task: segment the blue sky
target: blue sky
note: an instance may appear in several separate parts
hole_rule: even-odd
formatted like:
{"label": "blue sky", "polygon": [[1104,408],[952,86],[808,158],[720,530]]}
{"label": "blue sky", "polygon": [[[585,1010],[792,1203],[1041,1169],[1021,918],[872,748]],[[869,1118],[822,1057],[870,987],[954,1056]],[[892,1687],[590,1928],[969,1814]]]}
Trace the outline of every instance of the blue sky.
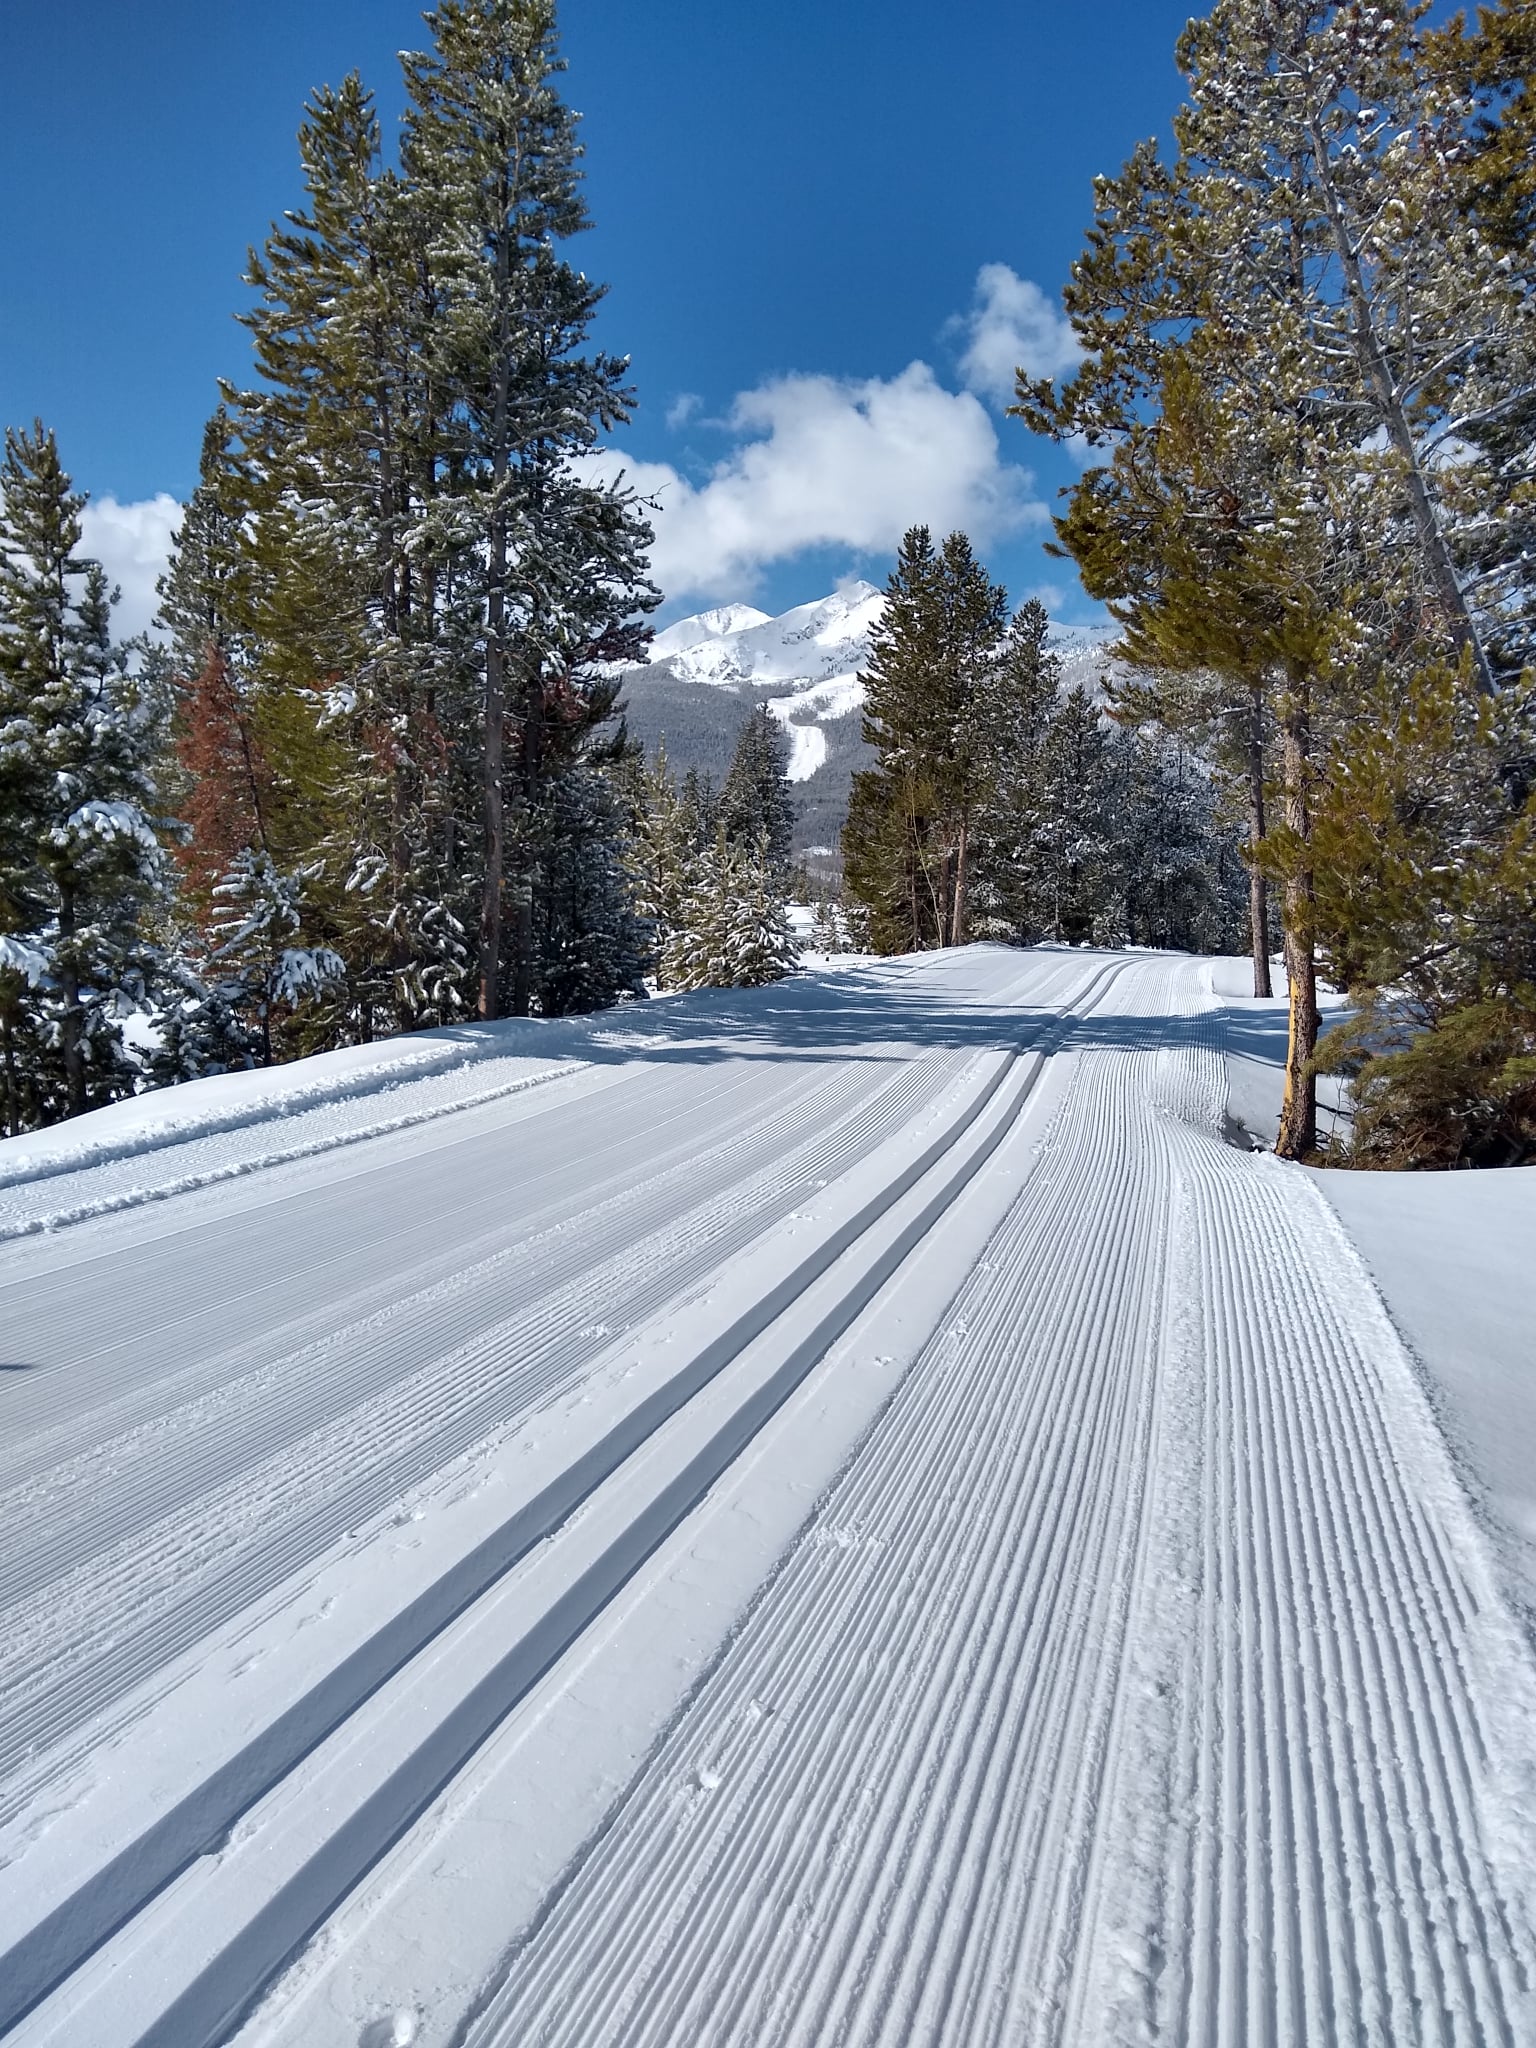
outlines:
{"label": "blue sky", "polygon": [[[1117,166],[1140,135],[1165,130],[1179,90],[1171,52],[1188,0],[1109,0],[1079,8],[1037,0],[960,0],[945,11],[906,0],[566,0],[562,16],[569,99],[583,112],[593,230],[575,249],[585,269],[610,284],[599,340],[631,355],[641,408],[619,441],[630,470],[663,498],[657,559],[676,611],[731,597],[779,610],[858,572],[882,580],[899,527],[916,517],[967,525],[1014,594],[1054,583],[1067,616],[1086,615],[1062,569],[1040,553],[1046,508],[1072,466],[1000,414],[1011,354],[1025,348],[1046,369],[1065,359],[1055,297],[1089,220],[1091,175]],[[0,84],[0,420],[47,419],[78,482],[98,499],[91,539],[123,581],[130,611],[144,602],[174,500],[189,490],[216,376],[243,374],[243,252],[299,194],[293,133],[308,89],[358,67],[391,118],[399,105],[394,52],[424,39],[410,0],[87,0],[10,0]]]}

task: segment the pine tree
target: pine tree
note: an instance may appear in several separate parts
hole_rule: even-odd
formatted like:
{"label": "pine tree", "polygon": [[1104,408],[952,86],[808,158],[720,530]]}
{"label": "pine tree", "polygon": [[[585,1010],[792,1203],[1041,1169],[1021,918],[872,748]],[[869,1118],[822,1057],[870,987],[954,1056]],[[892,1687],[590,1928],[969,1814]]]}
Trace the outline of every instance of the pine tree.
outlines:
{"label": "pine tree", "polygon": [[[548,782],[575,759],[571,713],[581,710],[589,726],[613,707],[582,685],[593,661],[633,657],[639,643],[624,623],[655,600],[642,575],[648,532],[625,493],[585,483],[570,461],[628,415],[625,362],[581,353],[602,291],[555,251],[588,224],[580,190],[576,119],[555,90],[559,63],[552,0],[446,0],[426,17],[434,48],[404,58],[408,101],[402,169],[409,188],[434,206],[433,245],[445,284],[431,352],[451,408],[456,530],[482,567],[478,584],[465,582],[459,604],[461,641],[484,646],[479,683],[484,847],[481,872],[479,1010],[491,1018],[504,1006],[525,1013],[536,999],[535,919],[539,876],[538,841]],[[504,977],[503,904],[511,910],[510,974]]]}
{"label": "pine tree", "polygon": [[450,403],[430,353],[443,302],[428,201],[381,167],[379,127],[370,97],[355,76],[312,97],[299,136],[308,207],[274,230],[247,273],[259,300],[247,317],[264,382],[248,391],[227,393],[234,431],[217,490],[238,517],[243,543],[240,626],[253,651],[247,681],[282,801],[269,824],[266,849],[287,875],[308,872],[305,918],[314,938],[338,947],[348,967],[347,1029],[352,1036],[446,1020],[464,1009],[471,962],[462,935],[473,885],[465,850],[472,831],[473,770],[447,736],[473,728],[462,626],[447,604],[468,573],[455,560],[445,422]]}
{"label": "pine tree", "polygon": [[1528,273],[1536,231],[1536,13],[1529,0],[1496,0],[1496,4],[1477,6],[1474,24],[1462,12],[1424,39],[1430,69],[1471,107],[1469,145],[1452,164],[1461,184],[1463,204],[1491,245],[1519,261]]}
{"label": "pine tree", "polygon": [[743,723],[715,813],[730,843],[754,847],[761,841],[766,846],[768,866],[775,872],[786,876],[790,865],[794,823],[794,801],[786,772],[788,755],[782,727],[765,706],[757,706]]}
{"label": "pine tree", "polygon": [[951,534],[936,552],[928,528],[916,526],[904,537],[865,674],[864,738],[878,749],[878,765],[854,778],[844,867],[850,889],[870,907],[881,949],[894,951],[965,942],[972,845],[981,788],[974,709],[997,657],[1007,620],[1006,592],[991,582],[963,534]]}
{"label": "pine tree", "polygon": [[[589,834],[604,805],[585,778],[603,770],[620,706],[604,669],[634,659],[644,637],[634,618],[655,600],[642,578],[646,530],[625,491],[588,484],[571,460],[625,414],[624,364],[582,350],[600,290],[558,256],[559,243],[583,227],[574,118],[557,97],[553,9],[539,0],[478,0],[431,13],[432,47],[403,58],[408,103],[399,171],[384,168],[373,102],[357,78],[313,95],[300,136],[307,206],[274,229],[248,271],[258,299],[249,316],[262,383],[226,396],[230,417],[215,495],[236,517],[238,674],[273,781],[264,849],[284,876],[301,876],[304,941],[336,951],[347,965],[345,994],[328,1001],[329,1030],[355,1038],[442,1021],[476,1005],[487,1017],[571,1000],[565,941],[555,942],[577,852],[559,833]],[[595,871],[611,873],[623,850],[619,831],[591,851]],[[624,918],[614,906],[611,939],[622,951]]]}
{"label": "pine tree", "polygon": [[0,1028],[4,1034],[8,1129],[78,1114],[132,1087],[136,1074],[123,1045],[119,1020],[145,1003],[154,964],[139,925],[159,878],[161,859],[148,766],[157,742],[142,694],[110,636],[113,597],[100,566],[80,556],[82,495],[73,492],[52,436],[38,422],[31,434],[7,431],[0,473],[0,812],[5,818],[0,896],[8,945],[0,975]]}

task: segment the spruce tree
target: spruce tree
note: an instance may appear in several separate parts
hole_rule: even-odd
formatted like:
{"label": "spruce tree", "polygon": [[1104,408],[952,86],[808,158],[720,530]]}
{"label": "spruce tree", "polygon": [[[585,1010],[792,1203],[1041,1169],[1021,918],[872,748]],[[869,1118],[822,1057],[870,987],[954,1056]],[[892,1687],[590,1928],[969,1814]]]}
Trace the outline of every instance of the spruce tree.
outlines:
{"label": "spruce tree", "polygon": [[722,824],[711,845],[692,855],[674,926],[665,935],[659,962],[662,987],[682,993],[707,988],[755,987],[776,981],[797,966],[798,954],[764,837],[751,846],[729,841]]}
{"label": "spruce tree", "polygon": [[972,848],[982,784],[975,711],[997,657],[1007,621],[1007,594],[989,578],[963,534],[952,533],[936,551],[927,527],[914,527],[905,536],[887,587],[886,605],[873,635],[865,685],[864,737],[877,749],[878,765],[854,778],[844,853],[849,888],[870,908],[882,950],[895,951],[965,942]]}
{"label": "spruce tree", "polygon": [[[426,17],[434,47],[404,58],[408,108],[401,164],[408,187],[433,209],[432,246],[444,283],[431,352],[450,411],[455,529],[481,568],[458,592],[456,629],[463,644],[483,647],[479,663],[482,818],[478,1007],[482,1016],[527,1012],[537,995],[536,899],[540,881],[539,845],[549,784],[579,753],[580,727],[598,724],[614,703],[585,686],[593,661],[632,659],[640,643],[625,623],[654,599],[642,575],[648,530],[623,492],[584,483],[571,462],[629,414],[624,361],[582,352],[602,290],[556,252],[588,224],[580,189],[576,118],[555,89],[560,65],[552,0],[446,0]],[[511,910],[510,950],[504,935],[504,907]]]}
{"label": "spruce tree", "polygon": [[790,865],[794,823],[794,801],[786,773],[788,754],[782,727],[765,706],[757,706],[743,723],[715,813],[730,843],[753,847],[763,841],[768,865],[775,872],[786,876]]}
{"label": "spruce tree", "polygon": [[1031,835],[1038,794],[1038,764],[1044,737],[1056,706],[1060,683],[1060,662],[1047,646],[1049,620],[1043,605],[1031,598],[1016,612],[997,658],[984,673],[969,712],[970,743],[976,765],[978,789],[972,887],[972,929],[977,937],[1009,940],[1037,937],[1041,930],[1036,871]]}
{"label": "spruce tree", "polygon": [[0,973],[0,1028],[4,1034],[8,1129],[77,1115],[132,1087],[137,1072],[125,1052],[120,1026],[124,1015],[144,1007],[155,964],[140,923],[160,877],[161,855],[148,768],[158,742],[143,694],[111,636],[112,593],[99,565],[80,555],[82,496],[72,490],[51,434],[38,422],[30,434],[7,430],[0,474],[0,812],[4,818],[0,896],[7,947]]}

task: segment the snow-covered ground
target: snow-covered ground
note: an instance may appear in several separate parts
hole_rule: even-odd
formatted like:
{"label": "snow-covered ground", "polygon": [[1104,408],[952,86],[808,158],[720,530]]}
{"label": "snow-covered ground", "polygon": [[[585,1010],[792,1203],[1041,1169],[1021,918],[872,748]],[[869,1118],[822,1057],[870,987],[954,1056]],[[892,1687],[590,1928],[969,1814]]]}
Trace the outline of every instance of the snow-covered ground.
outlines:
{"label": "snow-covered ground", "polygon": [[[1380,1253],[1414,1204],[1351,1207],[1335,1183],[1226,1144],[1232,994],[1207,961],[979,947],[550,1027],[523,1025],[378,1051],[427,1065],[301,1070],[166,1105],[0,1159],[17,1236],[0,1253],[6,1343],[0,1464],[0,2035],[19,2044],[386,2048],[386,2044],[1406,2042],[1536,2041],[1536,1674],[1497,1517],[1522,1497],[1513,1443],[1496,1499],[1473,1439],[1518,1410],[1517,1314],[1499,1260],[1459,1261],[1517,1233],[1525,1176],[1460,1176],[1472,1204],[1424,1201],[1419,1301]],[[1454,1413],[1424,1332],[1460,1289],[1480,1289],[1508,1355],[1493,1372],[1469,1337]]]}

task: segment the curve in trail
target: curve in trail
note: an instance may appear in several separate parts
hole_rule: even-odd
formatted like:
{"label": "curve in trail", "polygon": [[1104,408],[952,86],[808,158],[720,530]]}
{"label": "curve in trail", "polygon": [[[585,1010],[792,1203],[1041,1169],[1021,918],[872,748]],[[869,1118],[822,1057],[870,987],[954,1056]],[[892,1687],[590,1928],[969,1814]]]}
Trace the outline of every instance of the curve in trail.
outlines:
{"label": "curve in trail", "polygon": [[1531,1907],[1498,1815],[1532,1816],[1536,1745],[1531,1667],[1481,1563],[1479,1540],[1389,1323],[1307,1182],[1221,1145],[1221,1058],[1179,1015],[1203,1008],[1198,967],[1146,963],[1114,992],[1126,1029],[1084,1028],[1076,1075],[1021,1196],[948,1319],[707,1678],[515,1953],[465,2040],[476,2048],[735,2043],[1149,2043],[1504,2042],[1532,2039]]}
{"label": "curve in trail", "polygon": [[[1082,1859],[1127,1603],[1149,1413],[1148,1330],[1157,1308],[1156,1263],[1143,1255],[1165,1228],[1166,1180],[1137,1170],[1130,1110],[1158,1055],[1084,1063],[1017,1206],[884,1418],[522,1957],[474,2038],[501,2042],[852,2041],[929,2038],[933,2009],[949,2014],[946,2039],[986,2041],[1000,1973],[1043,1982],[1056,1951],[1054,1916]],[[1051,1882],[1035,1889],[1026,1872],[1049,1861]]]}
{"label": "curve in trail", "polygon": [[[813,1068],[789,1085],[767,1076],[765,1108],[584,1214],[531,1212],[545,1232],[501,1248],[490,1258],[317,1343],[229,1374],[229,1360],[192,1368],[204,1392],[176,1381],[174,1405],[146,1401],[130,1429],[92,1439],[93,1412],[79,1421],[90,1448],[48,1459],[0,1497],[9,1535],[0,1581],[7,1595],[0,1646],[0,1771],[11,1773],[0,1814],[36,1796],[39,1775],[72,1767],[71,1736],[206,1634],[481,1441],[568,1395],[620,1330],[707,1278],[718,1263],[792,1208],[808,1188],[836,1178],[955,1083],[971,1054],[946,1050],[908,1061]],[[1082,977],[1076,964],[1035,965],[1025,982],[1032,989]],[[197,1233],[173,1242],[197,1255]],[[480,1196],[494,1210],[495,1187]]]}

